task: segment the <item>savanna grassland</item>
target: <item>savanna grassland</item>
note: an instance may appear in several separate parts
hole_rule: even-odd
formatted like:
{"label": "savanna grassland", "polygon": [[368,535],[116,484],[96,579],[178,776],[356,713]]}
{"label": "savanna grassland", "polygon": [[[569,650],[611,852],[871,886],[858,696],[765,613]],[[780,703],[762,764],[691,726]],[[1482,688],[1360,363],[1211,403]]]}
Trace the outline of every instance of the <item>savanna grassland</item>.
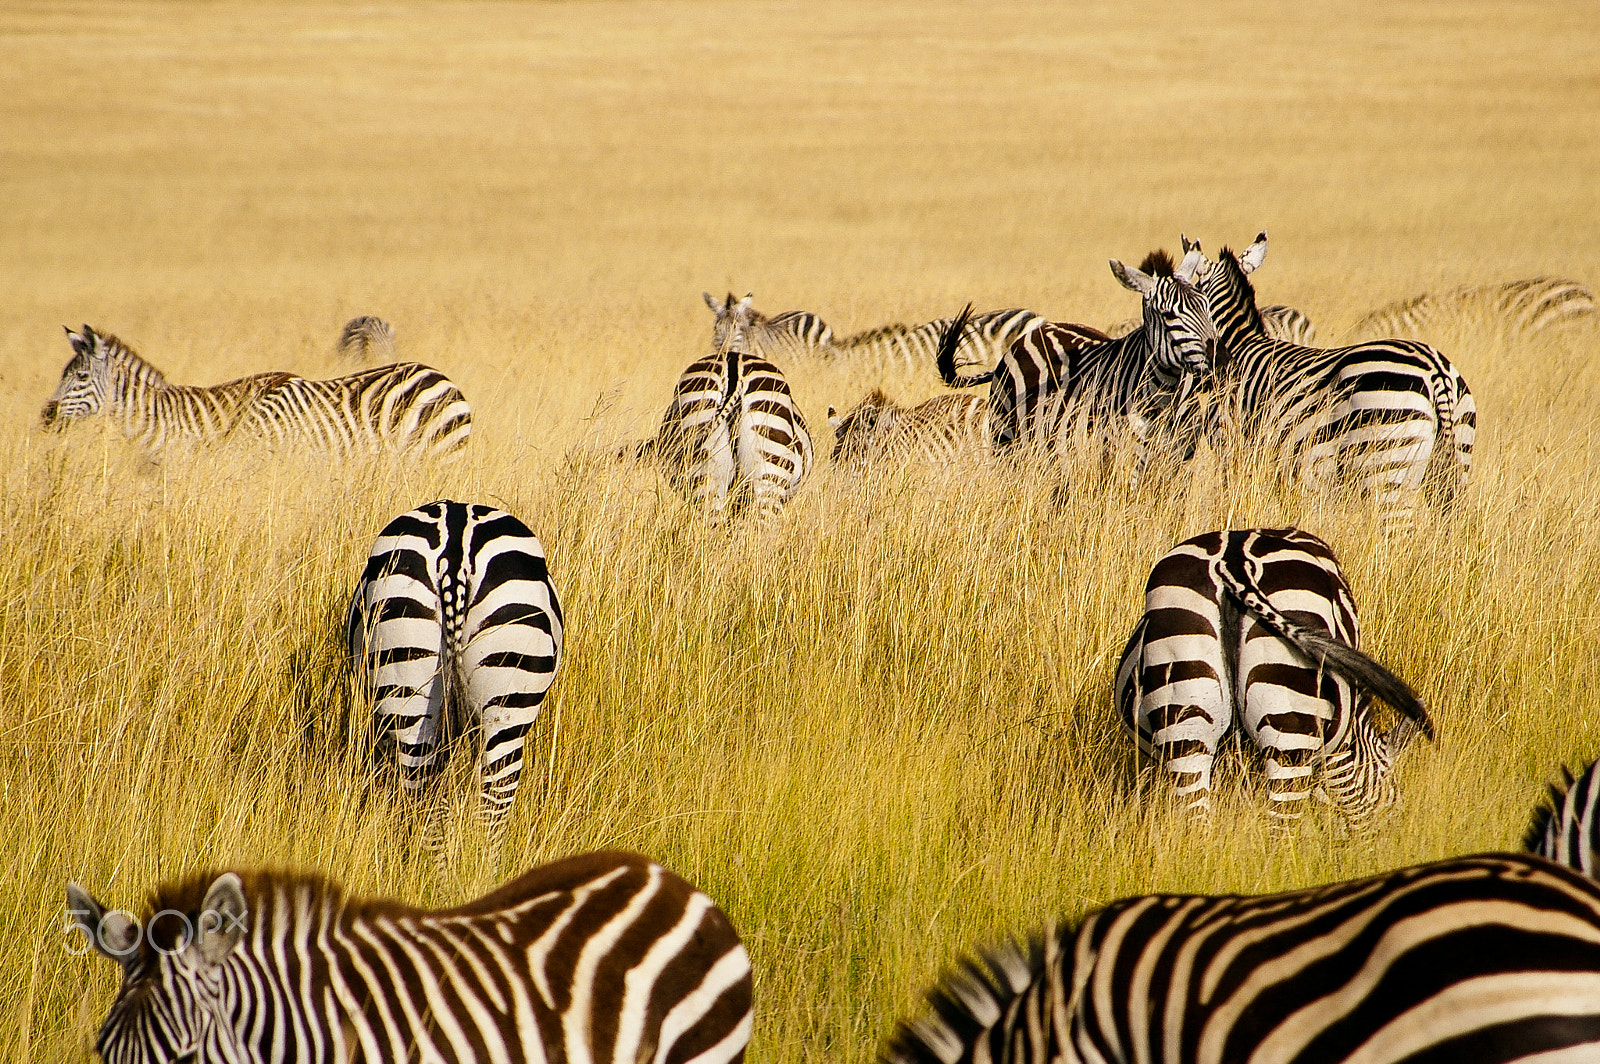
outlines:
{"label": "savanna grassland", "polygon": [[[1600,372],[1594,326],[1533,343],[1465,329],[1434,337],[1470,381],[1480,412],[1478,464],[1460,509],[1386,540],[1359,501],[1278,493],[1264,477],[1223,477],[1214,459],[1135,492],[1075,481],[1058,507],[1047,482],[988,467],[860,481],[823,466],[774,526],[708,530],[650,471],[595,460],[610,444],[649,431],[678,373],[709,341],[701,290],[755,292],[759,308],[817,310],[840,332],[952,314],[966,301],[1103,325],[1137,311],[1105,266],[1191,233],[1214,248],[1271,231],[1261,299],[1302,307],[1329,340],[1375,304],[1442,286],[1553,273],[1600,284],[1600,21],[1585,6],[1552,3],[1082,4],[612,2],[387,4],[118,2],[0,6],[0,1050],[8,1060],[82,1060],[116,985],[114,965],[67,952],[63,886],[76,877],[108,902],[134,908],[154,882],[204,866],[277,865],[325,872],[359,891],[448,905],[541,860],[604,845],[649,852],[712,893],[746,937],[757,975],[753,1060],[862,1062],[957,951],[1138,891],[1267,891],[1516,843],[1547,779],[1600,753]],[[1250,771],[1226,772],[1213,830],[1185,828],[1111,716],[1110,679],[1151,562],[1180,538],[1226,524],[1299,523],[1335,545],[1364,610],[1365,645],[1424,695],[1441,731],[1402,762],[1403,802],[1375,839],[1350,843],[1317,818],[1291,844],[1271,845]],[[404,806],[365,771],[337,632],[361,559],[388,516],[444,495],[505,505],[543,537],[567,614],[567,649],[499,864],[469,835],[444,876],[407,841]],[[331,376],[339,324],[364,312],[393,322],[401,356],[438,366],[460,382],[476,411],[470,454],[456,466],[331,468],[313,458],[205,450],[152,465],[106,432],[41,433],[37,415],[69,354],[62,323],[114,331],[180,382],[211,383],[270,368]],[[785,366],[823,449],[826,411],[879,384],[905,400],[939,391],[933,370]]]}

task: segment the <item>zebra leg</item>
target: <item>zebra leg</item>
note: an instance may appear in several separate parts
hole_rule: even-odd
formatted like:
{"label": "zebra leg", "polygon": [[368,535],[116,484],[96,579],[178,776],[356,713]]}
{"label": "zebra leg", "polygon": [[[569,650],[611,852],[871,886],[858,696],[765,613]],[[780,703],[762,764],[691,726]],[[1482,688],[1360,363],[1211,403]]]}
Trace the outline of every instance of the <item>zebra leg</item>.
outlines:
{"label": "zebra leg", "polygon": [[718,424],[703,442],[699,459],[691,474],[691,501],[707,520],[714,525],[720,522],[726,511],[737,473],[736,455],[725,426]]}
{"label": "zebra leg", "polygon": [[1147,608],[1145,635],[1137,664],[1139,696],[1133,710],[1134,726],[1144,748],[1173,774],[1177,794],[1185,800],[1190,816],[1209,817],[1212,774],[1218,747],[1231,724],[1233,713],[1220,640],[1216,636],[1221,621],[1216,604],[1179,588],[1159,588],[1168,598],[1183,598],[1183,609]]}
{"label": "zebra leg", "polygon": [[1239,668],[1243,731],[1263,751],[1273,835],[1280,837],[1291,835],[1304,813],[1305,800],[1310,796],[1316,764],[1325,747],[1328,730],[1334,725],[1335,710],[1319,690],[1325,675],[1290,644],[1254,621],[1248,624],[1241,644]]}
{"label": "zebra leg", "polygon": [[468,707],[481,726],[482,743],[479,755],[480,800],[479,816],[488,833],[492,857],[498,858],[499,846],[524,767],[526,740],[556,671],[559,649],[555,641],[550,614],[534,604],[503,604],[491,611],[496,624],[478,631],[461,652]]}

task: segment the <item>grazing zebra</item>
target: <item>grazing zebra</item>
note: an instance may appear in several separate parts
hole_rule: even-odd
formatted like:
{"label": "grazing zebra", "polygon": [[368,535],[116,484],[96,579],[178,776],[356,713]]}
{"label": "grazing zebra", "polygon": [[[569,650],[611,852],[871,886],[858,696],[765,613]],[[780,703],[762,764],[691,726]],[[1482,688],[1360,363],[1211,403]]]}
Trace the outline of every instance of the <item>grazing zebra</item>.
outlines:
{"label": "grazing zebra", "polygon": [[557,669],[563,641],[562,613],[539,539],[515,516],[485,505],[441,500],[418,507],[389,521],[373,545],[347,612],[347,643],[360,689],[373,702],[374,730],[381,751],[393,744],[405,792],[414,795],[436,790],[424,827],[424,843],[441,861],[444,850],[442,789],[435,788],[457,738],[474,726],[482,730],[479,757],[482,819],[496,847],[523,771],[526,739]]}
{"label": "grazing zebra", "polygon": [[989,397],[977,394],[943,394],[908,409],[899,406],[881,390],[874,390],[841,418],[830,405],[827,416],[836,436],[832,459],[836,463],[847,462],[863,466],[879,461],[916,459],[945,465],[990,452]]}
{"label": "grazing zebra", "polygon": [[1600,760],[1590,764],[1583,774],[1574,779],[1569,770],[1562,770],[1565,778],[1563,787],[1551,786],[1549,803],[1539,808],[1524,840],[1527,851],[1557,862],[1593,878],[1600,879]]}
{"label": "grazing zebra", "polygon": [[[1286,305],[1271,305],[1259,308],[1265,333],[1271,338],[1303,345],[1310,345],[1315,339],[1315,328],[1309,317],[1297,309]],[[1116,338],[1126,335],[1141,326],[1141,319],[1128,319],[1111,325],[1106,331],[1108,336]]]}
{"label": "grazing zebra", "polygon": [[933,1013],[898,1027],[881,1058],[887,1064],[1425,1064],[1576,1064],[1600,1059],[1600,884],[1536,857],[1489,854],[1434,862],[1363,879],[1266,896],[1149,895],[1122,899],[1086,916],[1075,927],[1056,925],[1026,945],[1006,945],[960,964],[928,994]]}
{"label": "grazing zebra", "polygon": [[736,931],[712,900],[674,873],[636,854],[597,851],[538,867],[478,899],[450,909],[424,910],[395,901],[352,897],[321,876],[267,872],[208,872],[155,890],[143,919],[105,907],[74,881],[67,888],[69,926],[81,929],[93,949],[122,966],[122,986],[99,1032],[95,1048],[108,1064],[167,1061],[432,1062],[544,1062],[548,1064],[738,1064],[751,1031],[751,979],[749,959]]}
{"label": "grazing zebra", "polygon": [[1427,338],[1453,323],[1501,329],[1512,338],[1525,338],[1596,315],[1596,305],[1592,292],[1580,282],[1566,279],[1538,277],[1508,283],[1463,286],[1438,294],[1424,294],[1380,308],[1360,319],[1348,332],[1353,337],[1392,336]]}
{"label": "grazing zebra", "polygon": [[[1164,763],[1193,814],[1207,815],[1213,765],[1220,742],[1235,726],[1263,751],[1275,831],[1286,832],[1300,816],[1319,765],[1322,787],[1354,831],[1363,830],[1377,812],[1396,800],[1392,762],[1417,731],[1434,736],[1425,707],[1402,681],[1357,649],[1360,631],[1353,597],[1331,549],[1320,539],[1296,528],[1215,531],[1183,541],[1155,564],[1146,585],[1145,610],[1120,659],[1114,688],[1118,715],[1143,752]],[[1373,726],[1369,695],[1376,694],[1406,717],[1385,737]]]}
{"label": "grazing zebra", "polygon": [[[830,353],[833,357],[859,362],[877,361],[916,369],[936,361],[941,344],[954,319],[943,318],[914,326],[896,324],[867,330],[834,342]],[[955,353],[957,365],[990,365],[1002,358],[1012,343],[1047,323],[1042,316],[1024,309],[1009,309],[968,315],[958,335]],[[1088,330],[1101,340],[1108,338],[1095,330]]]}
{"label": "grazing zebra", "polygon": [[419,449],[438,456],[463,449],[471,433],[471,411],[459,388],[439,371],[414,363],[399,363],[327,380],[310,380],[285,372],[269,372],[210,387],[171,385],[160,371],[112,335],[97,333],[86,324],[80,333],[67,331],[74,353],[55,392],[42,410],[43,425],[58,428],[103,412],[153,456],[172,446],[237,437],[263,442],[274,447],[302,446],[345,457],[355,454]]}
{"label": "grazing zebra", "polygon": [[812,443],[803,417],[780,370],[770,362],[747,352],[751,294],[739,301],[731,297],[719,308],[711,353],[686,368],[665,411],[653,452],[673,487],[715,521],[742,509],[749,497],[764,520],[776,514],[798,489],[812,463]]}
{"label": "grazing zebra", "polygon": [[1213,411],[1213,432],[1233,434],[1236,442],[1262,450],[1288,477],[1310,485],[1349,485],[1375,500],[1386,526],[1410,525],[1419,494],[1447,509],[1467,484],[1476,426],[1475,402],[1464,380],[1447,358],[1427,344],[1403,339],[1377,340],[1343,348],[1321,349],[1272,340],[1265,334],[1248,277],[1267,253],[1265,232],[1239,257],[1224,248],[1217,263],[1203,263],[1199,276],[1226,353],[1216,376],[1217,403]]}
{"label": "grazing zebra", "polygon": [[[746,352],[768,360],[810,357],[826,357],[832,353],[833,335],[831,328],[817,315],[807,311],[788,311],[770,318],[748,307],[748,316],[745,329]],[[706,291],[702,296],[720,322],[725,308],[736,303],[734,295],[730,292],[725,303],[720,303]]]}
{"label": "grazing zebra", "polygon": [[1191,281],[1201,257],[1197,253],[1175,268],[1165,254],[1146,260],[1152,271],[1128,268],[1113,258],[1110,268],[1120,282],[1143,296],[1145,315],[1143,328],[1114,341],[1088,326],[1052,323],[1036,327],[1014,341],[994,370],[970,376],[957,375],[952,338],[959,333],[964,315],[955,319],[936,360],[942,378],[950,387],[963,388],[990,383],[991,439],[998,454],[1026,445],[1044,449],[1058,449],[1071,429],[1084,429],[1103,440],[1127,428],[1142,448],[1155,434],[1177,435],[1181,428],[1172,418],[1196,380],[1209,373],[1217,352],[1217,337],[1204,297]]}
{"label": "grazing zebra", "polygon": [[392,361],[397,353],[393,328],[381,318],[364,315],[352,319],[346,323],[341,332],[338,343],[339,354],[356,361],[364,362],[369,360]]}

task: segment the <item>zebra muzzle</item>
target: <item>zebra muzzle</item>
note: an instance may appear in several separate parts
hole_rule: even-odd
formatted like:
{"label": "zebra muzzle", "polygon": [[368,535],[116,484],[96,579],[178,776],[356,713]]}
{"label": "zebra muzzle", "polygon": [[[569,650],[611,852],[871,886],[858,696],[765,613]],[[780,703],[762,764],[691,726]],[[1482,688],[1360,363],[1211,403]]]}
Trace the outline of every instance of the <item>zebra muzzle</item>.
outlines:
{"label": "zebra muzzle", "polygon": [[55,401],[49,401],[44,406],[41,412],[41,426],[46,429],[58,427],[59,404]]}

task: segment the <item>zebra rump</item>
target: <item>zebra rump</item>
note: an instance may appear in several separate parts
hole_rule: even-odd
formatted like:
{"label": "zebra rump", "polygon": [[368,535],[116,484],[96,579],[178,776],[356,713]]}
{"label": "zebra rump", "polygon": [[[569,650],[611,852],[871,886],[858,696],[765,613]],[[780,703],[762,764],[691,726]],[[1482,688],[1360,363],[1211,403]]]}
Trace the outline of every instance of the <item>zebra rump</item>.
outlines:
{"label": "zebra rump", "polygon": [[1569,768],[1563,768],[1563,784],[1550,784],[1548,800],[1538,808],[1524,839],[1524,850],[1556,862],[1595,879],[1600,879],[1600,761],[1594,761],[1575,779]]}
{"label": "zebra rump", "polygon": [[275,872],[208,872],[156,889],[141,920],[124,911],[109,911],[76,882],[67,886],[69,926],[82,929],[93,949],[122,966],[122,986],[100,1030],[95,1047],[107,1064],[155,1064],[172,1061],[437,1062],[540,1062],[544,1064],[739,1064],[751,1030],[751,966],[738,934],[712,900],[663,866],[635,854],[599,851],[540,866],[463,906],[429,911],[394,901],[352,897],[323,877]]}
{"label": "zebra rump", "polygon": [[1042,946],[1008,947],[960,964],[928,994],[932,1014],[899,1026],[879,1058],[887,1064],[1091,1064],[1144,1061],[1166,1064],[1317,1064],[1358,1060],[1365,1064],[1498,1064],[1593,1060],[1600,1054],[1600,884],[1537,857],[1489,854],[1418,865],[1374,877],[1268,896],[1150,895],[1123,899],[1045,934]]}

